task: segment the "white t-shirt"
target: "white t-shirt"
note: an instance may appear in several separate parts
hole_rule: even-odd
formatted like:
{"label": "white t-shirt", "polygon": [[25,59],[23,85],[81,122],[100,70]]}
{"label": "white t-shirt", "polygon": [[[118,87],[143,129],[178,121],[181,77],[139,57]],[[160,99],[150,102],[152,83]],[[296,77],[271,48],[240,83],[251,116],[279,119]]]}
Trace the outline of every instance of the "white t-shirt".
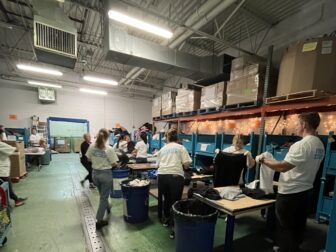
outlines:
{"label": "white t-shirt", "polygon": [[7,136],[5,132],[3,132],[2,135],[2,139],[3,141],[7,141]]}
{"label": "white t-shirt", "polygon": [[99,149],[97,148],[95,143],[90,145],[86,154],[87,158],[91,160],[93,168],[99,170],[111,169],[112,168],[112,164],[117,162],[119,160],[115,152],[111,146],[106,146],[104,150]]}
{"label": "white t-shirt", "polygon": [[137,158],[147,158],[148,146],[148,145],[143,142],[145,141],[140,141],[136,143],[135,148],[137,151],[136,159]]}
{"label": "white t-shirt", "polygon": [[166,145],[157,153],[159,169],[158,170],[158,174],[167,174],[180,175],[184,177],[184,175],[183,164],[192,162],[192,160],[189,155],[188,152],[184,146],[173,142]]}
{"label": "white t-shirt", "polygon": [[5,143],[0,141],[0,177],[9,177],[10,173],[10,160],[9,156],[14,153],[14,151],[17,149]]}
{"label": "white t-shirt", "polygon": [[127,141],[120,141],[119,144],[119,148],[117,149],[124,151],[126,154],[128,150],[127,147],[128,144]]}
{"label": "white t-shirt", "polygon": [[308,135],[301,140],[293,144],[290,148],[284,160],[289,163],[295,166],[294,168],[284,173],[281,173],[279,180],[279,186],[278,191],[282,194],[290,194],[302,192],[313,188],[313,183],[315,179],[317,171],[318,171],[325,154],[325,150],[323,144],[319,138],[315,136]]}
{"label": "white t-shirt", "polygon": [[40,142],[41,138],[40,136],[36,134],[37,135],[31,134],[29,140],[32,146],[40,146]]}

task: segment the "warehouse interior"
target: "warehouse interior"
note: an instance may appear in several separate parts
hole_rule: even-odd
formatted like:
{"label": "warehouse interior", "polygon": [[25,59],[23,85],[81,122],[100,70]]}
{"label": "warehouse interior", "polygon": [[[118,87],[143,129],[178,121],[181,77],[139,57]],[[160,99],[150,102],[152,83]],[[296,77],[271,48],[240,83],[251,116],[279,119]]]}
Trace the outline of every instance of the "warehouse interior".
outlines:
{"label": "warehouse interior", "polygon": [[[0,0],[0,251],[6,251],[281,251],[334,252],[336,229],[336,160],[335,156],[336,124],[336,71],[336,1],[330,0],[119,0]],[[295,196],[303,191],[307,193],[307,206],[283,206],[305,216],[303,231],[296,226],[297,217],[284,236],[280,208],[281,196]],[[307,154],[310,144],[302,141],[313,137],[315,142],[305,158],[292,160],[300,143]],[[232,199],[224,193],[226,188],[240,192]],[[266,169],[271,178],[267,191],[263,181]],[[107,206],[103,221],[99,216],[100,210],[107,201]],[[308,115],[318,119],[317,127],[313,127]],[[245,187],[263,196],[248,195]],[[173,178],[164,190],[162,180]],[[102,186],[110,183],[108,198]],[[178,179],[183,177],[183,185],[177,187]],[[228,183],[231,178],[230,169],[237,175]],[[107,158],[108,165],[102,165],[102,158]],[[102,172],[109,172],[109,183]],[[238,155],[243,164],[237,166]],[[101,138],[105,141],[101,148],[99,143]],[[296,230],[304,234],[298,238]],[[95,156],[98,150],[105,154]],[[177,158],[174,151],[182,152]],[[299,196],[298,202],[306,196]]]}

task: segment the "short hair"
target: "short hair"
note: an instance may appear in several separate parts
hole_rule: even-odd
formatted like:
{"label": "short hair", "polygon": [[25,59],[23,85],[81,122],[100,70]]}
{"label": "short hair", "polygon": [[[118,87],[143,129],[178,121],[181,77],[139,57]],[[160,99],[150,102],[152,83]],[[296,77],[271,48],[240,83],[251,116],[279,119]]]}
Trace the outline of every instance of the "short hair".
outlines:
{"label": "short hair", "polygon": [[174,128],[171,129],[167,131],[169,132],[166,133],[166,137],[169,143],[170,142],[176,142],[178,141],[178,137],[177,130]]}
{"label": "short hair", "polygon": [[302,122],[306,123],[306,124],[308,127],[309,128],[316,130],[318,127],[320,123],[320,117],[319,113],[315,112],[310,112],[308,113],[303,113],[298,116],[299,120]]}

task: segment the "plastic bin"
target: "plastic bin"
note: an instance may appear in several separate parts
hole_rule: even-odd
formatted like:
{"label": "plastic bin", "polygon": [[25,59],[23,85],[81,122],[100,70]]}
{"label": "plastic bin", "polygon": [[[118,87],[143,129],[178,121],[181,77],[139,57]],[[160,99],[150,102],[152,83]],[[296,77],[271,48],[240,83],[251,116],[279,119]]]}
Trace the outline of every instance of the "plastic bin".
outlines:
{"label": "plastic bin", "polygon": [[41,165],[49,165],[51,160],[51,153],[49,149],[45,150],[45,156],[44,154],[41,158]]}
{"label": "plastic bin", "polygon": [[130,170],[128,169],[115,169],[113,170],[112,171],[113,184],[112,188],[110,197],[111,196],[113,198],[122,198],[122,194],[121,185],[122,182],[128,179],[130,172]]}
{"label": "plastic bin", "polygon": [[215,226],[217,219],[218,211],[211,207],[205,204],[198,200],[192,199],[188,199],[186,200],[182,200],[177,202],[173,205],[172,210],[174,216],[175,228],[175,232],[176,252],[186,252],[184,251],[202,252],[213,251],[214,235],[215,230]]}
{"label": "plastic bin", "polygon": [[139,223],[144,222],[148,219],[149,205],[149,190],[150,184],[140,187],[134,187],[127,185],[130,180],[126,180],[122,182],[121,188],[122,186],[122,191],[124,203],[123,212],[124,216],[124,220],[129,223]]}

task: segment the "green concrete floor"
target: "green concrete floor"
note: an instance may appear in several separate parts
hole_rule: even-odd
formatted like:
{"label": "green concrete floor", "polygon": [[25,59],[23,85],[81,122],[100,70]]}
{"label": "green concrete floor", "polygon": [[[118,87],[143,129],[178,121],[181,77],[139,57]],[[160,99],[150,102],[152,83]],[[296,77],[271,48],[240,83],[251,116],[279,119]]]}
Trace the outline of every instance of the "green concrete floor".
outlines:
{"label": "green concrete floor", "polygon": [[[79,177],[84,177],[86,173],[79,162],[78,154],[59,154],[53,156],[53,160],[49,166],[44,166],[40,172],[34,169],[29,170],[29,176],[14,185],[14,189],[19,196],[25,196],[29,197],[26,205],[13,209],[13,226],[8,236],[8,242],[0,251],[16,252],[55,251],[68,252],[86,251],[86,243],[74,191],[74,183],[79,183]],[[103,229],[103,236],[106,244],[111,251],[124,252],[171,251],[175,251],[175,242],[169,239],[169,229],[162,227],[158,221],[156,213],[156,199],[150,198],[150,218],[146,223],[135,225],[125,223],[123,219],[123,202],[119,199],[112,199],[112,213],[109,226]],[[236,221],[234,240],[234,251],[265,252],[272,251],[272,244],[264,238],[269,235],[266,229],[264,220],[260,216],[259,211],[239,216]],[[313,220],[309,220],[307,231],[306,240],[303,246],[306,252],[315,252],[324,247],[327,226],[315,224]],[[219,218],[216,226],[214,251],[223,251],[223,245],[225,230],[224,218]],[[95,210],[98,204],[99,197],[97,190],[85,189]],[[74,181],[71,173],[79,174]]]}

